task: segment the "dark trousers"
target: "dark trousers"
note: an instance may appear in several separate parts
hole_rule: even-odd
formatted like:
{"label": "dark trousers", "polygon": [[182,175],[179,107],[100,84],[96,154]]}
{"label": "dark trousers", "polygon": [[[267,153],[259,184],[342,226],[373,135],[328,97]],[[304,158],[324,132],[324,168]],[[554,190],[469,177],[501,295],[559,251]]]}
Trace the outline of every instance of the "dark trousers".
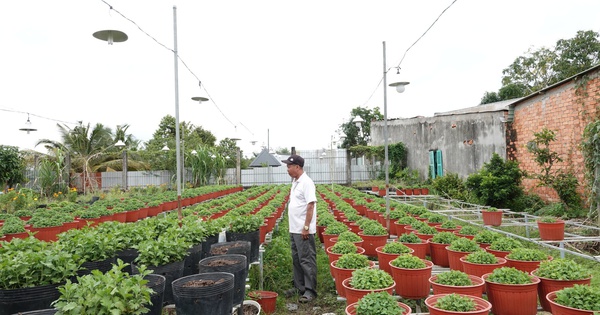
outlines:
{"label": "dark trousers", "polygon": [[310,234],[308,239],[304,240],[301,234],[290,233],[291,246],[293,262],[293,266],[294,286],[301,292],[308,290],[316,297],[317,279],[316,250],[314,235]]}

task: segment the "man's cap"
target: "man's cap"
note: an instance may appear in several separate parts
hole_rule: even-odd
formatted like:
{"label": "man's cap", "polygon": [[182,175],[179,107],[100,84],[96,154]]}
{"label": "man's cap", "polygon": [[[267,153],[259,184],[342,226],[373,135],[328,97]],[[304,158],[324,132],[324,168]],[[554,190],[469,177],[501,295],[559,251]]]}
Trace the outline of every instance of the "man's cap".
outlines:
{"label": "man's cap", "polygon": [[289,165],[298,165],[301,167],[305,166],[304,165],[304,160],[301,156],[297,155],[291,155],[285,160],[281,160],[281,162],[282,162]]}

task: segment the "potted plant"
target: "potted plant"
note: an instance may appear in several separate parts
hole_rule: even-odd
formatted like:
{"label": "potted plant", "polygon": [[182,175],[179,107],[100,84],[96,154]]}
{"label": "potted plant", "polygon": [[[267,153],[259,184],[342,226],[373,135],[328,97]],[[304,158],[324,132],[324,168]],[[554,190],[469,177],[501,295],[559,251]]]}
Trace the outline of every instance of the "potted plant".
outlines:
{"label": "potted plant", "polygon": [[510,267],[502,267],[496,269],[491,273],[483,275],[482,278],[486,284],[486,290],[488,298],[492,305],[492,313],[497,314],[512,314],[535,315],[537,312],[537,287],[540,280],[536,277],[531,275],[526,272]]}
{"label": "potted plant", "polygon": [[569,259],[559,258],[557,259],[542,261],[537,269],[531,272],[532,275],[536,276],[540,279],[540,283],[538,287],[538,294],[542,308],[546,311],[551,311],[551,307],[546,297],[548,293],[560,290],[567,287],[571,287],[577,284],[583,285],[583,284],[587,285],[591,284],[591,272],[576,262]]}
{"label": "potted plant", "polygon": [[4,241],[9,242],[14,238],[25,238],[29,236],[28,232],[25,228],[25,222],[17,217],[8,217],[4,222],[0,229],[0,235],[4,235],[5,237]]}
{"label": "potted plant", "polygon": [[394,224],[396,228],[396,235],[399,236],[406,233],[406,227],[410,226],[417,221],[419,221],[417,219],[411,216],[403,216],[405,217],[398,218],[394,223]]}
{"label": "potted plant", "polygon": [[425,301],[425,303],[430,313],[428,314],[435,315],[462,314],[464,313],[472,315],[487,315],[492,307],[491,303],[481,298],[469,295],[464,295],[453,293],[449,294],[441,294],[429,296]]}
{"label": "potted plant", "polygon": [[556,219],[558,218],[548,216],[544,216],[537,221],[537,225],[539,230],[540,238],[541,240],[554,241],[564,240],[564,234],[565,224],[564,220]]}
{"label": "potted plant", "polygon": [[386,228],[377,221],[372,220],[367,222],[361,226],[362,231],[357,234],[363,239],[363,246],[362,246],[365,250],[365,255],[372,257],[377,257],[377,253],[375,249],[386,244],[388,237],[388,232]]}
{"label": "potted plant", "polygon": [[462,228],[458,224],[451,220],[446,220],[440,225],[435,225],[434,227],[440,232],[455,232],[460,230]]}
{"label": "potted plant", "polygon": [[430,248],[431,260],[435,265],[442,267],[449,267],[448,254],[446,248],[451,242],[459,238],[455,233],[445,231],[447,232],[440,232],[434,235],[429,241]]}
{"label": "potted plant", "polygon": [[493,272],[494,269],[499,268],[507,264],[505,258],[499,258],[492,254],[488,252],[484,251],[476,251],[460,258],[460,260],[462,263],[464,272],[468,274],[473,275],[480,277],[484,274]]}
{"label": "potted plant", "polygon": [[342,282],[346,279],[351,277],[354,270],[362,268],[367,268],[372,267],[376,264],[374,262],[369,260],[365,255],[355,253],[343,254],[339,259],[332,262],[330,264],[334,271],[334,276],[337,293],[341,298],[346,296],[344,288]]}
{"label": "potted plant", "polygon": [[390,274],[380,269],[370,268],[361,268],[363,269],[358,269],[352,272],[352,277],[342,281],[346,295],[346,301],[347,305],[354,303],[361,299],[365,295],[374,292],[382,292],[384,291],[392,294],[395,286],[395,282]]}
{"label": "potted plant", "polygon": [[414,250],[413,255],[425,260],[428,246],[429,248],[429,240],[425,240],[420,239],[417,235],[413,233],[403,234],[396,240],[399,242]]}
{"label": "potted plant", "polygon": [[379,315],[383,314],[388,315],[411,315],[411,308],[407,305],[398,301],[391,295],[387,291],[375,292],[367,294],[357,302],[349,305],[345,308],[346,315],[354,315],[358,314],[367,315]]}
{"label": "potted plant", "polygon": [[331,238],[332,243],[335,243],[339,241],[349,241],[355,244],[357,246],[362,248],[363,240],[358,234],[348,230],[341,233],[336,237]]}
{"label": "potted plant", "polygon": [[226,237],[227,241],[249,241],[251,244],[251,252],[250,263],[257,262],[259,257],[260,237],[260,226],[263,224],[264,220],[258,216],[250,215],[241,215],[231,219],[229,227],[226,232]]}
{"label": "potted plant", "polygon": [[48,241],[48,242],[57,240],[57,235],[61,232],[62,226],[62,220],[51,210],[43,210],[41,211],[36,211],[28,221],[31,226],[30,231],[35,233],[34,236],[39,239],[43,241]]}
{"label": "potted plant", "polygon": [[470,225],[464,225],[459,231],[455,232],[459,237],[465,237],[463,238],[473,239],[476,234],[480,232],[480,229],[474,226]]}
{"label": "potted plant", "polygon": [[[326,253],[328,254],[329,262],[332,262],[339,259],[342,255],[352,253],[363,254],[365,250],[361,247],[357,247],[354,243],[347,241],[338,241],[333,246],[326,248]],[[332,277],[334,277],[334,270],[330,263],[330,270]]]}
{"label": "potted plant", "polygon": [[379,264],[379,268],[391,275],[391,268],[389,262],[396,258],[401,254],[412,253],[414,252],[414,250],[399,242],[390,242],[385,245],[376,248],[377,255]]}
{"label": "potted plant", "polygon": [[100,232],[96,229],[87,227],[80,230],[74,229],[60,234],[56,246],[62,250],[80,258],[82,262],[81,269],[77,271],[79,276],[91,273],[92,270],[98,270],[104,272],[111,270],[112,266],[116,261],[116,253],[118,244],[113,235]]}
{"label": "potted plant", "polygon": [[470,253],[481,250],[478,244],[473,240],[465,238],[458,238],[450,243],[450,245],[446,247],[448,255],[448,260],[450,269],[464,271],[460,258]]}
{"label": "potted plant", "polygon": [[67,279],[67,283],[59,287],[60,297],[53,304],[60,314],[70,315],[89,314],[145,314],[150,310],[148,307],[151,301],[151,295],[154,291],[146,285],[149,282],[143,278],[152,273],[141,266],[138,275],[130,275],[122,270],[127,265],[120,261],[105,273],[95,270],[90,274],[78,277],[76,284]]}
{"label": "potted plant", "polygon": [[325,248],[327,248],[333,245],[331,238],[338,236],[343,232],[349,230],[349,228],[344,224],[338,221],[335,221],[331,223],[324,229],[323,236]]}
{"label": "potted plant", "polygon": [[481,213],[484,225],[499,226],[501,225],[502,221],[502,211],[494,207],[490,207],[482,210]]}
{"label": "potted plant", "polygon": [[493,254],[497,257],[501,258],[505,258],[512,250],[523,247],[522,243],[518,240],[513,238],[507,237],[502,237],[493,241],[490,245],[485,248],[485,250]]}
{"label": "potted plant", "polygon": [[172,287],[177,314],[230,314],[233,308],[234,294],[234,275],[227,272],[207,272],[181,277],[172,282]]}
{"label": "potted plant", "polygon": [[500,233],[488,230],[482,230],[474,236],[473,240],[483,249],[488,246],[494,241],[502,237],[504,237]]}
{"label": "potted plant", "polygon": [[4,243],[0,251],[2,255],[0,262],[0,306],[0,314],[7,315],[23,312],[50,308],[52,302],[59,297],[58,287],[70,279],[76,276],[76,272],[80,266],[78,259],[71,254],[63,251],[49,242],[44,242],[32,237],[24,239],[14,239],[9,243]]}
{"label": "potted plant", "polygon": [[600,289],[594,286],[577,284],[572,287],[564,288],[560,290],[548,293],[546,297],[551,306],[552,314],[592,315],[600,311]]}
{"label": "potted plant", "polygon": [[429,279],[431,275],[433,264],[432,262],[409,254],[402,254],[390,262],[390,265],[392,269],[392,277],[396,283],[395,292],[403,298],[414,299],[419,299],[427,297],[430,291]]}
{"label": "potted plant", "polygon": [[431,276],[429,279],[434,294],[442,294],[455,293],[474,296],[481,297],[483,293],[485,283],[479,276],[470,275],[458,270],[450,270]]}
{"label": "potted plant", "polygon": [[508,254],[505,258],[507,261],[507,266],[516,268],[525,272],[529,273],[538,268],[541,262],[545,260],[551,260],[554,258],[543,251],[538,249],[530,248],[516,248]]}

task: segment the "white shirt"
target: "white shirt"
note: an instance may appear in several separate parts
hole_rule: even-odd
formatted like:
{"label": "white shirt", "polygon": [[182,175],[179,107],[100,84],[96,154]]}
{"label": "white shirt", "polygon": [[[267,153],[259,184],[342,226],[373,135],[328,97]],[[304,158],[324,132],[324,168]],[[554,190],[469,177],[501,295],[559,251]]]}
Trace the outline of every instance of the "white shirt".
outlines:
{"label": "white shirt", "polygon": [[307,207],[310,202],[315,202],[313,210],[313,216],[310,222],[309,229],[310,234],[316,234],[316,215],[317,211],[316,202],[317,201],[315,184],[309,176],[304,173],[292,183],[290,194],[288,209],[289,232],[292,233],[301,234],[304,228],[307,211]]}

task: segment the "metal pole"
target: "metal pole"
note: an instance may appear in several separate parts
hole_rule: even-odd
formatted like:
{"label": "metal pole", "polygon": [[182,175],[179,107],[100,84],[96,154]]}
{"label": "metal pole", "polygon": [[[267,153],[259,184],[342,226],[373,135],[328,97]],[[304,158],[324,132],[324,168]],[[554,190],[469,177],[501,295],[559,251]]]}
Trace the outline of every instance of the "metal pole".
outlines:
{"label": "metal pole", "polygon": [[386,191],[385,195],[386,203],[386,227],[389,232],[390,229],[390,218],[389,214],[390,210],[389,193],[389,180],[388,145],[388,136],[387,113],[387,81],[386,58],[386,44],[383,40],[383,74],[384,108],[384,142],[385,152],[384,156],[385,180],[385,187]]}
{"label": "metal pole", "polygon": [[181,182],[180,178],[181,170],[180,135],[179,124],[179,100],[178,77],[178,63],[177,40],[177,27],[176,10],[176,6],[173,6],[173,18],[174,40],[174,72],[175,94],[175,105],[176,141],[176,166],[177,198],[177,205],[178,217],[181,221],[182,217],[181,204]]}
{"label": "metal pole", "polygon": [[333,135],[331,135],[330,144],[330,174],[331,188],[332,192],[336,192],[334,191],[333,176]]}
{"label": "metal pole", "polygon": [[122,153],[122,181],[123,191],[127,191],[128,187],[128,180],[127,176],[128,170],[128,163],[127,159],[128,159],[127,153],[127,149],[124,149]]}

